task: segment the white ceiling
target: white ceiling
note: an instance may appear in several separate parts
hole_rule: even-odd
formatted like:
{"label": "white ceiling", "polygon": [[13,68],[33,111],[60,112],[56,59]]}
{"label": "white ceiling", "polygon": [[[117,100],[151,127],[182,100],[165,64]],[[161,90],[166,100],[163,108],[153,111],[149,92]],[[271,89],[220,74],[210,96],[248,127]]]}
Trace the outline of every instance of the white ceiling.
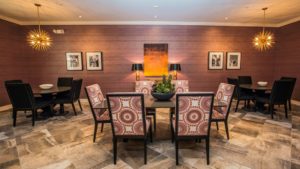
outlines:
{"label": "white ceiling", "polygon": [[270,7],[267,11],[267,25],[277,27],[300,20],[300,0],[0,0],[0,18],[23,25],[37,24],[37,16],[36,7],[32,4],[37,3],[42,4],[41,13],[42,24],[120,24],[147,24],[178,25],[221,25],[244,26],[262,26],[263,18],[263,13],[261,9],[264,7]]}

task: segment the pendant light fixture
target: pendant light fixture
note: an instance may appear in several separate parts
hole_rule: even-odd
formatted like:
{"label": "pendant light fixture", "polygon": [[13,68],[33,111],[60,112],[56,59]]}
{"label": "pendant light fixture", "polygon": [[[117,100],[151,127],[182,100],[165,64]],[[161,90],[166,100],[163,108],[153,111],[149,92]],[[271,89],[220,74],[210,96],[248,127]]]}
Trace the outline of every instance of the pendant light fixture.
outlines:
{"label": "pendant light fixture", "polygon": [[261,9],[264,11],[264,15],[263,28],[262,32],[260,32],[254,37],[253,42],[254,47],[259,50],[262,51],[266,50],[272,47],[275,42],[274,41],[274,37],[272,33],[267,31],[265,31],[265,25],[266,11],[268,8],[266,7]]}
{"label": "pendant light fixture", "polygon": [[41,29],[40,26],[40,16],[39,9],[41,6],[41,4],[33,4],[37,7],[38,23],[38,29],[35,29],[29,32],[28,37],[27,35],[27,40],[29,44],[33,49],[43,51],[48,49],[51,45],[52,40],[51,39],[47,32]]}

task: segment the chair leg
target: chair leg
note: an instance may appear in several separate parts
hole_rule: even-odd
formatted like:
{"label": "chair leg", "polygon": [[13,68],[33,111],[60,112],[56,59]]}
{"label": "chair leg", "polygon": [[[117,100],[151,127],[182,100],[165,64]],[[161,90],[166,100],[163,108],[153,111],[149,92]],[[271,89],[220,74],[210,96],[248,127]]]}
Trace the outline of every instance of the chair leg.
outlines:
{"label": "chair leg", "polygon": [[150,141],[152,144],[153,140],[152,134],[153,134],[152,130],[152,126],[151,125],[149,130],[151,131],[149,131],[150,137]]}
{"label": "chair leg", "polygon": [[224,121],[226,132],[227,138],[229,141],[229,134],[228,125],[227,121]]}
{"label": "chair leg", "polygon": [[60,113],[64,113],[64,104],[60,104]]}
{"label": "chair leg", "polygon": [[209,142],[209,138],[206,138],[206,156],[207,160],[207,164],[208,166],[210,162],[209,157],[209,153],[210,149],[209,146],[210,146]]}
{"label": "chair leg", "polygon": [[289,106],[289,110],[292,111],[291,100],[289,98],[288,102]]}
{"label": "chair leg", "polygon": [[113,156],[114,160],[114,164],[116,164],[117,158],[117,138],[113,138],[113,154],[114,158]]}
{"label": "chair leg", "polygon": [[32,126],[36,125],[35,124],[35,122],[36,114],[37,110],[35,109],[36,110],[32,110]]}
{"label": "chair leg", "polygon": [[101,134],[103,132],[104,124],[105,123],[102,123],[101,128]]}
{"label": "chair leg", "polygon": [[13,110],[12,116],[13,118],[13,127],[17,126],[16,125],[17,113],[17,111],[15,110]]}
{"label": "chair leg", "polygon": [[144,141],[144,164],[147,164],[147,138],[145,138]]}
{"label": "chair leg", "polygon": [[218,122],[216,120],[216,125],[218,131],[219,129]]}
{"label": "chair leg", "polygon": [[240,100],[238,98],[235,110],[236,113],[239,105]]}
{"label": "chair leg", "polygon": [[73,110],[75,115],[77,115],[77,114],[74,103],[72,103]]}
{"label": "chair leg", "polygon": [[154,130],[156,133],[156,111],[154,115],[153,116],[154,124],[153,127],[154,125]]}
{"label": "chair leg", "polygon": [[285,112],[285,117],[288,118],[288,114],[287,103],[284,104]]}
{"label": "chair leg", "polygon": [[[96,121],[95,124],[94,131],[93,142],[95,142],[96,138],[97,131],[98,125],[98,123]],[[103,124],[103,123],[102,122],[102,124]]]}
{"label": "chair leg", "polygon": [[78,98],[78,102],[81,112],[83,110],[82,107],[80,100]]}
{"label": "chair leg", "polygon": [[179,165],[178,152],[178,141],[179,140],[175,139],[175,147],[176,161],[176,165]]}
{"label": "chair leg", "polygon": [[273,119],[273,115],[274,111],[273,108],[274,110],[274,105],[271,104],[269,105],[270,107],[271,118]]}

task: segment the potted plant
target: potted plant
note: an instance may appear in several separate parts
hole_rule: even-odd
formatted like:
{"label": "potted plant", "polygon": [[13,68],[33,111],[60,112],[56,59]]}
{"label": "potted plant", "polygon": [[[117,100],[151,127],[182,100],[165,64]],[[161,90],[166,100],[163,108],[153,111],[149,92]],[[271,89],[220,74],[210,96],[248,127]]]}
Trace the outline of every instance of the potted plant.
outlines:
{"label": "potted plant", "polygon": [[167,101],[171,99],[174,96],[175,92],[175,85],[171,83],[172,79],[172,75],[169,75],[168,77],[165,75],[163,75],[162,81],[156,81],[154,85],[153,86],[152,91],[151,93],[153,97],[160,101]]}

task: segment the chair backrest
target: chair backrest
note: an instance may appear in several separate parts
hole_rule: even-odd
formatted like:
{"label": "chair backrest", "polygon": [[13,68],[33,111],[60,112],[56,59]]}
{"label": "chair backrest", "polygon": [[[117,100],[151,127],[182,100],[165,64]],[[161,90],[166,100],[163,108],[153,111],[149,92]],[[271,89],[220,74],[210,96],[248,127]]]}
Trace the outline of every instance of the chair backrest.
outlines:
{"label": "chair backrest", "polygon": [[82,83],[82,79],[76,79],[78,80],[73,80],[72,87],[71,91],[72,90],[74,90],[73,92],[74,96],[73,94],[73,100],[76,101],[80,98],[81,89]]}
{"label": "chair backrest", "polygon": [[[95,108],[97,104],[101,104],[104,100],[104,96],[103,95],[100,87],[99,84],[94,84],[92,85],[87,86],[86,85],[85,90],[88,100],[94,119],[95,121],[97,118],[96,112],[94,108],[94,106]],[[102,111],[101,113],[103,113]]]}
{"label": "chair backrest", "polygon": [[59,77],[57,82],[57,86],[60,87],[71,87],[73,82],[73,77]]}
{"label": "chair backrest", "polygon": [[32,90],[30,85],[26,83],[10,83],[6,85],[7,91],[9,93],[12,105],[14,109],[32,109],[35,103]]}
{"label": "chair backrest", "polygon": [[235,85],[235,89],[233,97],[236,97],[234,98],[238,97],[239,88],[238,79],[236,78],[227,78],[227,80],[228,84]]}
{"label": "chair backrest", "polygon": [[191,92],[189,93],[178,93],[176,96],[176,115],[175,134],[178,136],[198,136],[200,135],[205,136],[209,136],[210,130],[210,124],[212,113],[214,94],[211,92],[207,93],[195,92]]}
{"label": "chair backrest", "polygon": [[175,91],[176,93],[189,92],[189,84],[188,80],[172,80],[172,84],[176,85],[175,86]]}
{"label": "chair backrest", "polygon": [[290,87],[292,82],[288,80],[276,80],[273,84],[272,90],[271,92],[270,99],[271,103],[276,104],[285,104],[289,98],[290,93],[286,91],[289,90]]}
{"label": "chair backrest", "polygon": [[238,76],[238,83],[241,84],[252,84],[252,77],[250,76]]}
{"label": "chair backrest", "polygon": [[7,93],[11,102],[12,102],[11,94],[9,93],[7,89],[7,85],[13,83],[23,83],[23,81],[21,80],[6,80],[8,81],[4,81],[4,84],[7,91]]}
{"label": "chair backrest", "polygon": [[135,92],[143,93],[147,95],[150,95],[152,90],[152,86],[154,85],[154,81],[136,81],[135,84]]}
{"label": "chair backrest", "polygon": [[111,122],[113,134],[115,136],[145,136],[146,134],[146,124],[144,108],[144,94],[142,93],[110,93],[106,95],[107,97],[109,111]]}
{"label": "chair backrest", "polygon": [[233,97],[233,96],[235,89],[235,85],[223,83],[220,83],[218,89],[217,93],[216,94],[216,100],[219,102],[226,103],[226,106],[222,107],[218,107],[218,112],[224,114],[226,118],[227,119],[230,109]]}
{"label": "chair backrest", "polygon": [[293,77],[281,77],[281,80],[287,80],[291,81],[291,85],[289,89],[290,89],[289,92],[289,100],[290,98],[291,100],[292,96],[296,82],[297,79]]}

